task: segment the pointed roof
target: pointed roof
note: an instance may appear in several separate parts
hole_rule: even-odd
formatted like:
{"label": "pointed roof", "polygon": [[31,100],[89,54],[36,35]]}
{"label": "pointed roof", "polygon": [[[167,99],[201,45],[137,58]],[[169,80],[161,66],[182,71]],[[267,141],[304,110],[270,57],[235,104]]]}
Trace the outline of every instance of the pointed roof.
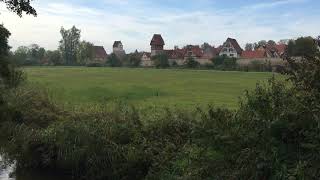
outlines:
{"label": "pointed roof", "polygon": [[228,43],[229,41],[236,50],[238,54],[241,54],[243,50],[238,43],[236,39],[230,38],[228,38],[227,41]]}
{"label": "pointed roof", "polygon": [[103,46],[94,46],[94,54],[95,58],[107,58],[107,54]]}
{"label": "pointed roof", "polygon": [[113,45],[114,48],[119,46],[119,45],[123,43],[120,41],[115,41]]}
{"label": "pointed roof", "polygon": [[151,41],[150,45],[155,45],[164,46],[165,44],[163,39],[161,35],[159,34],[154,34],[154,35]]}

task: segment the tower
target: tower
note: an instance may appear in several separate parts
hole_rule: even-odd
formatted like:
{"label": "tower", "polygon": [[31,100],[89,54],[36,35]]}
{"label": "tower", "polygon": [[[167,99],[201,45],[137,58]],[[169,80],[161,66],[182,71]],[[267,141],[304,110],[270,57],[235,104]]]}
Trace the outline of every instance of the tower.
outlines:
{"label": "tower", "polygon": [[165,44],[163,39],[161,35],[159,34],[154,34],[153,38],[152,39],[150,44],[151,48],[151,56],[155,56],[163,53],[164,51],[164,46]]}
{"label": "tower", "polygon": [[121,41],[115,41],[113,45],[113,52],[117,57],[118,55],[118,58],[122,59],[126,54],[123,48],[123,45]]}

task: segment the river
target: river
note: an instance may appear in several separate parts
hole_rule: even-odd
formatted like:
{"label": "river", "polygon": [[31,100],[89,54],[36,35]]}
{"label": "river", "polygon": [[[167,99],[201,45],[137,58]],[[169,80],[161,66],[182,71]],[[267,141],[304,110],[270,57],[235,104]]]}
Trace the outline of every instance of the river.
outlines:
{"label": "river", "polygon": [[0,155],[0,180],[70,180],[69,178],[61,177],[62,176],[49,175],[38,173],[34,173],[19,175],[19,174],[13,177],[10,177],[10,174],[13,172],[14,166],[8,167],[2,167],[1,165],[2,159]]}

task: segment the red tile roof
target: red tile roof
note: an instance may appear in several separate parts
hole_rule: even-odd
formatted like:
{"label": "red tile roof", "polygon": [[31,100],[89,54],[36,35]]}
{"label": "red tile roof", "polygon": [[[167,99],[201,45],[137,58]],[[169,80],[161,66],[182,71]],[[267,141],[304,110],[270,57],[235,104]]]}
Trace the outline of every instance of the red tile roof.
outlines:
{"label": "red tile roof", "polygon": [[173,59],[183,59],[184,57],[184,52],[180,49],[177,49],[173,50],[165,50],[165,52],[168,56],[168,58]]}
{"label": "red tile roof", "polygon": [[284,54],[286,50],[287,46],[288,45],[282,44],[277,44],[279,45],[275,45],[275,47],[280,55]]}
{"label": "red tile roof", "polygon": [[159,34],[154,34],[154,35],[151,41],[150,45],[157,45],[161,46],[165,45],[164,41],[161,35]]}
{"label": "red tile roof", "polygon": [[241,57],[247,59],[263,58],[267,57],[266,56],[266,51],[264,50],[256,50],[254,51],[243,51]]}
{"label": "red tile roof", "polygon": [[103,46],[94,46],[94,54],[95,58],[99,58],[106,59],[107,58],[107,54]]}

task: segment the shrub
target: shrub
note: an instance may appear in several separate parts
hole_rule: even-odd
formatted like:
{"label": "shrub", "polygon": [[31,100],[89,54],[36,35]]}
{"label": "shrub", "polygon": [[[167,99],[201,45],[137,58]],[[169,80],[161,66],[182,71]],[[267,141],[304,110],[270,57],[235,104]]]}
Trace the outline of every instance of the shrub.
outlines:
{"label": "shrub", "polygon": [[157,55],[152,57],[152,61],[154,61],[154,66],[157,68],[168,68],[170,66],[168,58],[169,57],[165,54],[159,54],[161,55]]}
{"label": "shrub", "polygon": [[186,68],[198,68],[200,65],[200,63],[196,61],[193,57],[188,57],[184,65]]}

